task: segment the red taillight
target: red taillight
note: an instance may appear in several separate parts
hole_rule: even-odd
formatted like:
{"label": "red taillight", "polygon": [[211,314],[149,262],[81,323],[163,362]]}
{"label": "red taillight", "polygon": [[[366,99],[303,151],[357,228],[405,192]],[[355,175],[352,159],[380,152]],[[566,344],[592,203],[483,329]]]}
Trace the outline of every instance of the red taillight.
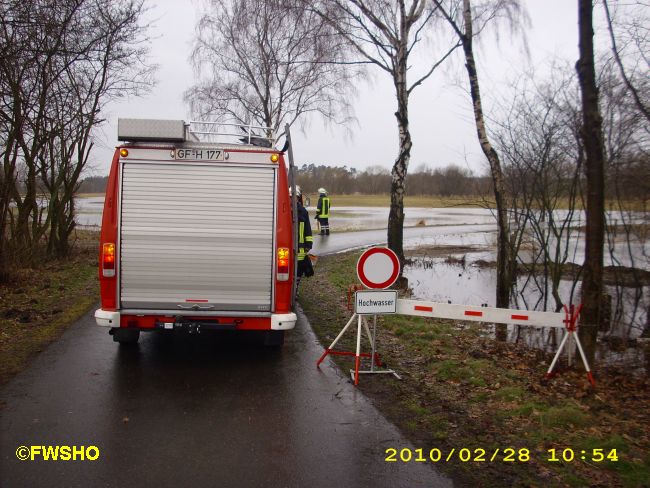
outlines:
{"label": "red taillight", "polygon": [[290,255],[289,248],[278,248],[277,253],[277,281],[287,281],[289,278],[289,268],[290,260],[289,262]]}
{"label": "red taillight", "polygon": [[115,276],[115,243],[104,243],[102,247],[102,271],[104,277],[111,277]]}

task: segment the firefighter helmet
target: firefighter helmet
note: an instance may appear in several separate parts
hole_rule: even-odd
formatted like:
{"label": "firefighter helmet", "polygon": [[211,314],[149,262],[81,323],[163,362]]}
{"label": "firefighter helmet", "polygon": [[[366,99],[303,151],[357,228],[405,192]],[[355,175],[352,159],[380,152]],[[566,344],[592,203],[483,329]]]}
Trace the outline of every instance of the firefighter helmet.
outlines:
{"label": "firefighter helmet", "polygon": [[[296,195],[297,197],[301,197],[302,195],[300,186],[296,185],[295,187]],[[293,190],[291,187],[289,191],[290,192],[290,196],[293,196]]]}
{"label": "firefighter helmet", "polygon": [[327,191],[323,188],[322,187],[318,189],[318,193],[320,194],[327,195]]}

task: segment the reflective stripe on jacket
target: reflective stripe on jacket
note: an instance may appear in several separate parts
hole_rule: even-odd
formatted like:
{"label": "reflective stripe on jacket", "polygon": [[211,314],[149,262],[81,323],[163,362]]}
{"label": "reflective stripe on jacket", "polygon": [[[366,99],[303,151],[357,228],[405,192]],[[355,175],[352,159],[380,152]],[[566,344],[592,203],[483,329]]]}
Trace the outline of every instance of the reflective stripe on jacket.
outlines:
{"label": "reflective stripe on jacket", "polygon": [[298,253],[297,257],[298,261],[303,261],[307,253],[313,247],[313,239],[311,227],[307,210],[302,205],[298,205],[299,234],[298,249]]}
{"label": "reflective stripe on jacket", "polygon": [[317,209],[316,216],[320,218],[329,218],[330,208],[331,204],[330,202],[330,198],[326,196],[320,196],[317,205]]}

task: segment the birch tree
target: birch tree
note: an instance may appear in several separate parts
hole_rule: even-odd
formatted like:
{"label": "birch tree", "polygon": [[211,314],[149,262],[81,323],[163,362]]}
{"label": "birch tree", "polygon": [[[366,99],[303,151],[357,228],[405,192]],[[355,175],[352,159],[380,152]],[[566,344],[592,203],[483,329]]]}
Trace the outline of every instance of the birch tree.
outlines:
{"label": "birch tree", "polygon": [[227,0],[214,0],[208,3],[198,23],[192,60],[199,81],[184,94],[195,116],[204,119],[213,118],[243,125],[253,124],[272,128],[276,134],[287,124],[292,125],[298,121],[303,122],[308,114],[317,114],[327,121],[344,122],[349,119],[349,105],[345,95],[352,91],[352,82],[357,70],[338,62],[343,59],[347,47],[333,29],[313,12],[297,7],[296,2],[275,0],[245,0],[234,2]]}
{"label": "birch tree", "polygon": [[417,49],[436,16],[436,8],[427,0],[324,0],[315,2],[305,2],[305,7],[315,11],[341,34],[352,48],[358,62],[375,66],[391,77],[395,92],[397,109],[394,114],[397,122],[398,142],[398,153],[391,171],[391,202],[388,222],[387,243],[403,262],[403,239],[404,207],[405,184],[413,142],[411,137],[409,121],[409,99],[415,89],[432,75],[460,44],[456,39],[445,44],[432,62],[409,81],[412,60]]}

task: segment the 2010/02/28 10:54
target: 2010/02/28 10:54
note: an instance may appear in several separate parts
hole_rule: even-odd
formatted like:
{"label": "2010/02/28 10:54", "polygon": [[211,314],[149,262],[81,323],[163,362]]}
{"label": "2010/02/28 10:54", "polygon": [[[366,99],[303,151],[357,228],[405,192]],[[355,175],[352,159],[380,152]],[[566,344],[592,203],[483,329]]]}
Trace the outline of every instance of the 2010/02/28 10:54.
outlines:
{"label": "2010/02/28 10:54", "polygon": [[[446,452],[438,448],[431,449],[427,452],[421,448],[414,449],[404,448],[400,449],[392,448],[385,449],[385,462],[441,462],[450,462],[456,460],[463,462],[528,462],[531,458],[531,451],[526,448],[515,449],[510,447],[505,449],[495,448],[487,450],[482,448],[462,448],[458,450],[454,448]],[[546,450],[545,462],[565,462],[569,463],[577,460],[597,462],[615,462],[619,459],[616,449],[595,448],[590,450],[575,450],[571,448],[558,449],[552,448]]]}

